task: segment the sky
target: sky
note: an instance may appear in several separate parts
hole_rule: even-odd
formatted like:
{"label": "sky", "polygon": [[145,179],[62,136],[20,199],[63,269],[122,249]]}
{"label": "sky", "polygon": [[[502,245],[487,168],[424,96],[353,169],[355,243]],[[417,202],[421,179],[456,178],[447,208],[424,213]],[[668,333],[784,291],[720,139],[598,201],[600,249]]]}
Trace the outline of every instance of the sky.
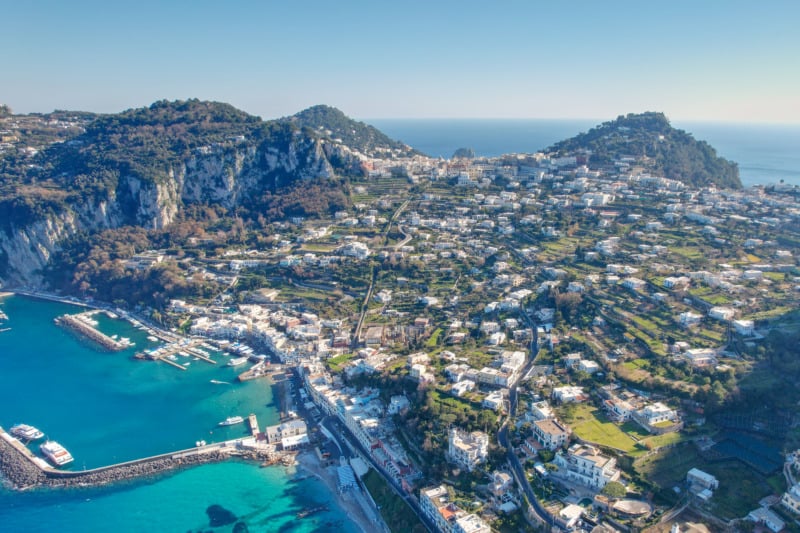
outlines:
{"label": "sky", "polygon": [[280,0],[172,1],[0,0],[0,101],[19,113],[46,112],[56,109],[116,112],[158,101],[193,98],[222,101],[266,119],[289,115],[315,104],[332,105],[357,118],[612,118],[628,112],[663,111],[673,120],[800,123],[800,2],[793,0],[727,0],[577,1],[573,0],[415,1]]}

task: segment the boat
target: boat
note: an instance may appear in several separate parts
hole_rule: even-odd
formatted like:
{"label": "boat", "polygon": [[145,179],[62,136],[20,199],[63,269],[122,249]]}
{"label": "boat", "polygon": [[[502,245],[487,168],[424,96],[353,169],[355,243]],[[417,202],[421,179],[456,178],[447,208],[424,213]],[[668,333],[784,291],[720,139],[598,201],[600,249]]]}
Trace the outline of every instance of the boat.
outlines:
{"label": "boat", "polygon": [[207,444],[205,440],[200,440],[195,442],[197,448],[198,447],[206,446],[206,444]]}
{"label": "boat", "polygon": [[231,383],[229,382],[212,379],[211,381],[210,379],[210,383],[215,384],[224,384],[231,385]]}
{"label": "boat", "polygon": [[218,424],[220,426],[228,426],[238,424],[243,422],[244,420],[245,419],[241,416],[231,416],[233,417],[228,417],[223,421]]}
{"label": "boat", "polygon": [[48,459],[52,463],[56,466],[63,466],[70,463],[74,460],[71,454],[62,446],[58,442],[48,440],[40,446],[40,450]]}
{"label": "boat", "polygon": [[233,367],[241,365],[247,362],[248,361],[248,357],[239,357],[235,358],[232,358],[227,364],[227,366],[229,366]]}
{"label": "boat", "polygon": [[29,441],[37,440],[44,437],[44,433],[32,426],[25,424],[18,424],[10,427],[10,433],[16,437]]}

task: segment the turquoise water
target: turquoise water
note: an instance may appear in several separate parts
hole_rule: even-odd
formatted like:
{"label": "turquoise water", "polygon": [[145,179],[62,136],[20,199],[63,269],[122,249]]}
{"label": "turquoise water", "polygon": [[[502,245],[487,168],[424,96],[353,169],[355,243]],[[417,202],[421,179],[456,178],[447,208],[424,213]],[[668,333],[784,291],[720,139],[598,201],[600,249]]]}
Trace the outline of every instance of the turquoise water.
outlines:
{"label": "turquoise water", "polygon": [[[147,334],[125,322],[96,315],[101,331],[130,338],[137,345],[123,352],[103,352],[53,323],[54,316],[82,311],[75,306],[15,296],[0,299],[0,308],[10,317],[0,328],[0,348],[0,425],[7,428],[17,422],[32,424],[65,446],[75,458],[72,469],[90,468],[191,447],[198,439],[214,442],[245,436],[246,424],[219,428],[218,422],[229,416],[256,413],[261,427],[278,422],[277,406],[267,380],[238,383],[234,379],[245,367],[227,368],[225,356],[217,355],[218,365],[180,356],[178,362],[191,364],[185,372],[163,363],[133,360],[134,352],[157,344],[147,341]],[[346,519],[338,508],[297,522],[295,512],[330,497],[324,484],[312,479],[293,484],[280,467],[261,469],[251,464],[227,463],[202,466],[162,478],[88,490],[17,493],[0,490],[0,528],[4,531],[31,531],[34,524],[42,531],[141,531],[138,520],[155,520],[167,526],[153,528],[159,531],[186,531],[209,527],[205,508],[217,503],[256,526],[251,531],[312,531],[316,527],[312,518],[333,522]],[[273,512],[275,523],[264,524]],[[212,379],[231,384],[211,384]],[[356,528],[346,521],[345,530]]]}
{"label": "turquoise water", "polygon": [[[231,532],[235,523],[219,527],[211,527],[207,509],[213,505],[218,505],[236,515],[236,522],[244,522],[251,533],[264,531],[299,532],[339,531],[343,533],[354,533],[358,531],[336,507],[325,487],[313,477],[294,481],[283,468],[261,468],[236,461],[197,467],[153,480],[143,480],[109,487],[63,491],[40,491],[18,494],[0,492],[0,529],[6,532],[113,532],[118,533],[150,531],[157,532]],[[295,518],[298,511],[316,505],[328,505],[330,510],[313,514],[301,520]]]}

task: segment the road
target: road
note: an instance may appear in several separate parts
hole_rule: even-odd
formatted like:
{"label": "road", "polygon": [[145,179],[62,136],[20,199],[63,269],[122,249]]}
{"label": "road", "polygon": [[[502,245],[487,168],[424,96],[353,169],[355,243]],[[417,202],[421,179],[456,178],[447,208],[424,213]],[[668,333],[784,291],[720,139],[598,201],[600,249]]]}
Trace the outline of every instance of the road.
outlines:
{"label": "road", "polygon": [[[508,439],[508,425],[512,416],[516,412],[518,400],[517,382],[509,390],[509,411],[498,433],[498,442],[507,449],[508,462],[517,485],[522,489],[531,505],[530,510],[540,523],[554,525],[554,519],[539,502],[528,480],[524,469]],[[530,345],[531,355],[520,375],[527,375],[534,365],[538,352],[538,336],[536,326],[524,310],[522,315],[527,325],[532,331],[532,339]]]}
{"label": "road", "polygon": [[[369,307],[369,303],[372,297],[378,270],[378,265],[372,267],[371,280],[363,302],[362,301],[361,311],[353,336],[352,343],[353,349],[358,345],[361,329]],[[391,226],[399,216],[402,211],[407,207],[409,200],[405,200],[397,209],[387,223],[384,233],[384,243],[388,242],[388,237]]]}

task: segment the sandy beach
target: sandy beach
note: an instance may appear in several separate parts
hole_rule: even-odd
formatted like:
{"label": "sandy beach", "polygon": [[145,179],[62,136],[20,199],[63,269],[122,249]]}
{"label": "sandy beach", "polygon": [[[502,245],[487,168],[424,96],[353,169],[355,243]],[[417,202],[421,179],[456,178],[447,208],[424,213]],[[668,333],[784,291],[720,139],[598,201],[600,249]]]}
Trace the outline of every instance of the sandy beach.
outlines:
{"label": "sandy beach", "polygon": [[299,454],[296,458],[300,468],[324,482],[341,507],[345,510],[349,518],[355,522],[364,533],[373,533],[377,531],[388,531],[383,521],[376,523],[375,518],[379,516],[378,511],[368,504],[365,495],[350,493],[340,494],[337,487],[338,481],[335,467],[323,467],[314,452],[309,451]]}

